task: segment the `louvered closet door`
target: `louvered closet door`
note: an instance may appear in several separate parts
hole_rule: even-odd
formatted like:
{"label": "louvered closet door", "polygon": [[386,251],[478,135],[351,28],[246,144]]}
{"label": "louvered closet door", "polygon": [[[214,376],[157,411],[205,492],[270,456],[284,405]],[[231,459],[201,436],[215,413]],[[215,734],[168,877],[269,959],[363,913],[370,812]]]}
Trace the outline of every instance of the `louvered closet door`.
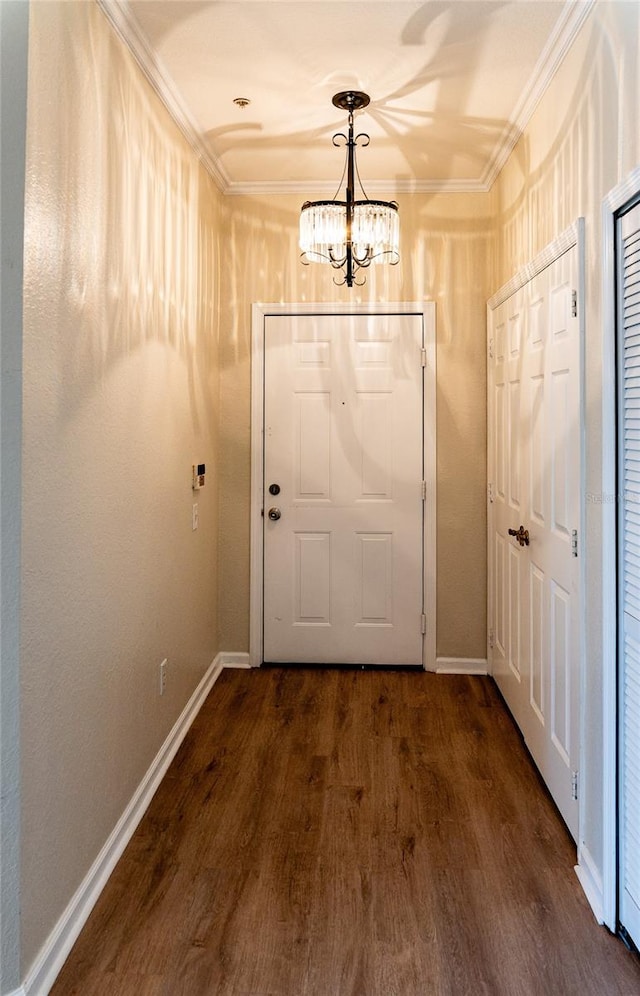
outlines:
{"label": "louvered closet door", "polygon": [[640,204],[622,216],[618,222],[619,324],[620,409],[619,416],[619,490],[623,492],[619,507],[620,566],[619,579],[620,632],[619,643],[619,780],[619,920],[636,945],[640,946]]}

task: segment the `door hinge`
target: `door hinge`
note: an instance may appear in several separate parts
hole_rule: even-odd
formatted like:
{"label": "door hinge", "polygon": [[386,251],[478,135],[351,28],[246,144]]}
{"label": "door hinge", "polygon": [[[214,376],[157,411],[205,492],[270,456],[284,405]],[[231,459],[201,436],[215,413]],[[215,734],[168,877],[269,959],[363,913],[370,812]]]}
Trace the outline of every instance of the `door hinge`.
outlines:
{"label": "door hinge", "polygon": [[490,481],[487,486],[487,491],[488,501],[491,503],[495,502],[494,501],[494,496],[493,485]]}
{"label": "door hinge", "polygon": [[421,483],[421,490],[422,500],[426,502],[427,494],[427,483],[424,479]]}
{"label": "door hinge", "polygon": [[571,301],[571,316],[576,319],[578,312],[578,299],[577,290],[572,290]]}
{"label": "door hinge", "polygon": [[423,613],[421,616],[421,631],[422,635],[425,635],[427,631],[427,625],[426,614]]}
{"label": "door hinge", "polygon": [[494,632],[493,628],[490,628],[488,634],[488,641],[489,647],[490,649],[494,649]]}
{"label": "door hinge", "polygon": [[572,557],[577,558],[578,556],[578,533],[577,529],[572,529],[571,547]]}
{"label": "door hinge", "polygon": [[577,802],[578,798],[578,771],[572,771],[571,782],[572,799]]}
{"label": "door hinge", "polygon": [[425,348],[421,348],[421,366],[426,369],[427,363],[427,352]]}
{"label": "door hinge", "polygon": [[494,359],[494,340],[492,336],[488,341],[488,354],[490,359]]}

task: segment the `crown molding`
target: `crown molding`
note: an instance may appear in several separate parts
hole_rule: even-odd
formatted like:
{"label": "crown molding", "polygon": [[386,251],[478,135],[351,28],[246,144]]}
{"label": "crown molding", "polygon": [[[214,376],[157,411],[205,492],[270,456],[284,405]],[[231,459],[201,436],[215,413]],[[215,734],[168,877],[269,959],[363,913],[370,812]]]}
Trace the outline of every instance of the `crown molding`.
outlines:
{"label": "crown molding", "polygon": [[200,130],[180,96],[176,84],[159,57],[153,50],[126,0],[95,0],[116,33],[129,49],[151,86],[165,106],[170,115],[220,190],[224,193],[229,185],[229,178],[221,164],[211,153],[200,134]]}
{"label": "crown molding", "polygon": [[584,237],[584,218],[580,217],[559,235],[522,268],[488,300],[487,307],[493,311],[569,250],[583,241]]}
{"label": "crown molding", "polygon": [[480,180],[485,189],[490,189],[500,173],[531,118],[537,106],[571,47],[589,14],[595,5],[596,0],[566,0],[563,10],[554,29],[514,110],[512,121],[506,125],[493,156]]}
{"label": "crown molding", "polygon": [[[261,181],[231,182],[223,193],[232,196],[262,196],[296,194],[304,195],[305,199],[333,198],[336,192],[336,181]],[[426,181],[407,179],[399,179],[395,181],[383,181],[367,180],[366,185],[367,196],[376,195],[389,197],[402,194],[456,192],[485,192],[489,189],[478,180],[472,179],[449,179]]]}
{"label": "crown molding", "polygon": [[[335,182],[279,181],[232,181],[218,158],[214,156],[202,137],[197,124],[179,95],[177,86],[159,57],[153,50],[126,0],[95,0],[114,30],[131,52],[152,87],[222,193],[234,196],[261,196],[302,194],[308,197],[311,191],[318,197],[335,195]],[[563,10],[515,109],[512,120],[505,126],[491,159],[482,175],[476,178],[423,180],[413,179],[400,179],[393,181],[367,181],[367,190],[372,194],[383,195],[450,192],[486,192],[490,190],[522,134],[542,97],[595,4],[597,0],[566,0]]]}

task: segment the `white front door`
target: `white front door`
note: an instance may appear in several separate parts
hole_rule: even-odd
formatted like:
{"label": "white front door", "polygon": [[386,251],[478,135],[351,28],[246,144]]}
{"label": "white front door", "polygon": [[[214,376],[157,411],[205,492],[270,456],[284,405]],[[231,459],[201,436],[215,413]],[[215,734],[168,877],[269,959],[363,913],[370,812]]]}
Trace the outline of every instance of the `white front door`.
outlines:
{"label": "white front door", "polygon": [[[580,677],[580,636],[581,598],[578,541],[581,484],[580,367],[579,321],[577,316],[578,250],[574,245],[491,312],[490,348],[490,541],[492,664],[494,677],[525,738],[526,743],[572,835],[577,838]],[[523,544],[515,535],[523,527]]]}
{"label": "white front door", "polygon": [[268,662],[422,665],[424,620],[423,569],[423,320],[421,315],[309,315],[266,315],[264,329],[264,628],[263,659]]}

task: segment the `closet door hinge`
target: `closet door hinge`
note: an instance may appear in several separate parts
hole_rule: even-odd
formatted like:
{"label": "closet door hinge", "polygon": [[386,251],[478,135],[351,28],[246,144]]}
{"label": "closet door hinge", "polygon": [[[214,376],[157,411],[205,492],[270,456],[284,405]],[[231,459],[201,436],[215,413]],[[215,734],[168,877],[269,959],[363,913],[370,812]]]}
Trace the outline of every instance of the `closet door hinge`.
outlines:
{"label": "closet door hinge", "polygon": [[423,613],[421,616],[421,631],[422,635],[425,635],[427,631],[426,618],[426,614]]}
{"label": "closet door hinge", "polygon": [[488,501],[491,503],[495,502],[494,501],[494,496],[493,483],[489,482],[487,486],[487,491]]}
{"label": "closet door hinge", "polygon": [[577,801],[578,799],[578,771],[573,771],[572,773],[571,782],[572,800]]}
{"label": "closet door hinge", "polygon": [[578,556],[578,533],[577,529],[573,529],[571,533],[571,551],[572,557],[577,558]]}
{"label": "closet door hinge", "polygon": [[426,502],[427,494],[427,483],[424,479],[421,483],[421,492],[422,500]]}
{"label": "closet door hinge", "polygon": [[494,340],[492,336],[488,341],[488,354],[490,359],[494,359]]}
{"label": "closet door hinge", "polygon": [[578,313],[578,299],[577,290],[572,290],[571,301],[571,317],[576,318]]}
{"label": "closet door hinge", "polygon": [[427,352],[425,348],[421,348],[421,366],[426,369],[427,363]]}
{"label": "closet door hinge", "polygon": [[493,628],[490,628],[488,634],[488,641],[489,647],[490,649],[494,649],[494,632]]}

